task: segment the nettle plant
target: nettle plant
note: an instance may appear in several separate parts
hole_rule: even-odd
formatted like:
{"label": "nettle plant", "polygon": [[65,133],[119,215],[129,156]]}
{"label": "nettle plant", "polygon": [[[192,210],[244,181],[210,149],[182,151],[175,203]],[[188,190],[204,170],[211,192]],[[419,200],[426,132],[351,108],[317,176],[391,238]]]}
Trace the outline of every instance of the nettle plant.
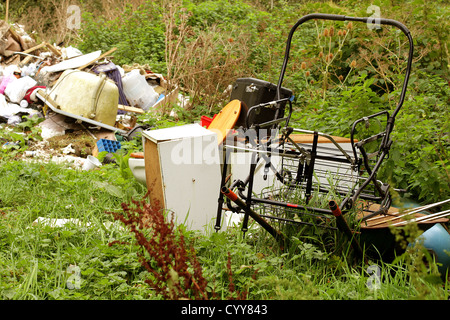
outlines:
{"label": "nettle plant", "polygon": [[18,154],[25,151],[28,147],[28,143],[35,141],[42,140],[40,133],[41,129],[36,125],[45,119],[35,116],[23,116],[23,121],[15,126],[11,126],[4,124],[0,126],[0,142],[1,146],[0,151],[0,158],[14,158]]}

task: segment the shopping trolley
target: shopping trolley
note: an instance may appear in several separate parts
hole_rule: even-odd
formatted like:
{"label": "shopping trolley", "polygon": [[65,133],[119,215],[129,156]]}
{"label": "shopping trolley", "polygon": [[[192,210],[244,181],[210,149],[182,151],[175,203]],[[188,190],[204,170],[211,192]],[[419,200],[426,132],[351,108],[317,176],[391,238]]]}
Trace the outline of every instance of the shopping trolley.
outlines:
{"label": "shopping trolley", "polygon": [[[301,17],[289,32],[284,59],[277,85],[253,78],[239,78],[233,89],[232,99],[241,101],[241,126],[235,129],[235,134],[227,136],[223,143],[223,167],[215,229],[220,231],[224,211],[243,214],[242,231],[247,232],[250,217],[272,235],[284,249],[289,245],[289,239],[283,231],[283,226],[301,226],[330,229],[347,235],[356,254],[362,257],[363,251],[354,231],[354,225],[376,215],[387,214],[392,202],[389,184],[379,181],[377,175],[381,165],[388,156],[392,143],[391,135],[397,115],[404,101],[412,63],[413,43],[409,30],[399,21],[381,18],[376,21],[379,25],[389,25],[400,29],[409,41],[409,49],[404,78],[398,103],[393,112],[383,111],[368,115],[355,121],[350,129],[350,138],[345,138],[321,132],[290,127],[290,120],[293,109],[292,92],[282,86],[291,48],[292,37],[299,26],[312,19],[374,23],[372,18],[315,13]],[[378,123],[379,130],[357,140],[356,134],[370,123]],[[350,212],[356,212],[351,225],[348,221]]]}

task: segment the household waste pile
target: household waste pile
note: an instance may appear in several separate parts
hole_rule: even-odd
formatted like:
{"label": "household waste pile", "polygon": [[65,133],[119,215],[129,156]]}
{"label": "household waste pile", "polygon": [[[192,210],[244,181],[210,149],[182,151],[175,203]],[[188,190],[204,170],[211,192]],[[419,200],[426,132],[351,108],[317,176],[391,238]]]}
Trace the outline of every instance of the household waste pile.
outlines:
{"label": "household waste pile", "polygon": [[[46,119],[40,123],[44,143],[55,136],[60,136],[77,131],[87,132],[95,140],[117,140],[117,132],[126,137],[140,125],[136,123],[136,115],[153,110],[157,110],[156,106],[166,102],[166,82],[162,75],[153,73],[148,66],[137,65],[127,66],[118,66],[111,61],[114,48],[102,54],[101,50],[85,54],[71,46],[61,47],[44,42],[38,44],[24,30],[20,25],[12,25],[0,20],[0,126],[4,128],[14,126],[26,120],[26,116],[36,116]],[[77,103],[92,90],[100,93],[97,83],[79,82],[91,78],[98,79],[107,79],[108,86],[113,83],[114,97],[117,92],[117,98],[112,100],[102,112],[113,118],[112,122],[108,125],[81,110],[82,106],[77,107]],[[69,144],[62,151],[67,158],[72,152],[75,156],[82,157],[99,152],[96,144],[88,153],[80,154]],[[65,96],[72,96],[76,101],[65,108],[63,101]],[[102,97],[99,93],[95,93],[94,103],[97,113]],[[170,93],[172,102],[176,102],[178,91]],[[64,79],[68,74],[76,74],[75,77]],[[56,92],[57,85],[65,90]],[[0,141],[3,146],[6,141]]]}

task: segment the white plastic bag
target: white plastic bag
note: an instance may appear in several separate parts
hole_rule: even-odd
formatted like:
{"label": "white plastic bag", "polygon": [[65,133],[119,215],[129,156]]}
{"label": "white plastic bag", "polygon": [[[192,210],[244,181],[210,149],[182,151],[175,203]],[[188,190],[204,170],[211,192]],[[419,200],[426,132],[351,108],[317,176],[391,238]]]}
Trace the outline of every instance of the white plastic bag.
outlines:
{"label": "white plastic bag", "polygon": [[24,112],[29,114],[30,115],[34,115],[32,114],[39,113],[35,110],[30,108],[24,108],[14,103],[8,103],[5,98],[5,96],[0,94],[0,116],[4,117],[8,119],[8,124],[10,125],[14,125],[21,122],[21,117],[17,115],[17,113]]}
{"label": "white plastic bag", "polygon": [[4,94],[4,92],[7,86],[14,81],[18,79],[12,74],[8,74],[2,78],[2,80],[0,84],[0,94]]}
{"label": "white plastic bag", "polygon": [[8,84],[5,89],[5,93],[8,97],[11,102],[15,103],[19,103],[22,101],[26,94],[27,90],[31,88],[37,84],[37,81],[28,76],[26,76],[18,79]]}

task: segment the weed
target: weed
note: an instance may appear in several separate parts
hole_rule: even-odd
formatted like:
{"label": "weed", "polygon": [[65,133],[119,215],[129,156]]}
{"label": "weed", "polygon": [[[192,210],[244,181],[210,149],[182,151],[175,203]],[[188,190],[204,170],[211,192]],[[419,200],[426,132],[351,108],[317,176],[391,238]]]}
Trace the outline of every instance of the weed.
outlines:
{"label": "weed", "polygon": [[[220,109],[228,101],[229,95],[225,91],[230,84],[246,69],[245,63],[249,56],[249,50],[245,45],[249,40],[249,34],[237,28],[231,28],[226,24],[213,24],[206,27],[193,27],[194,20],[214,13],[208,11],[198,12],[200,6],[193,7],[194,14],[182,7],[181,1],[171,1],[164,4],[163,20],[166,26],[165,39],[167,74],[169,85],[169,91],[176,85],[185,89],[190,97],[188,111],[192,111],[195,106],[205,106],[209,114]],[[201,15],[194,16],[197,12]],[[223,7],[217,7],[223,11]],[[208,21],[202,18],[203,22]],[[241,6],[236,6],[237,10]]]}
{"label": "weed", "polygon": [[32,142],[42,140],[42,138],[40,135],[40,128],[36,125],[44,120],[42,118],[35,116],[23,116],[23,121],[15,126],[11,126],[5,125],[0,127],[0,145],[1,143],[0,152],[0,159],[13,159],[21,153],[28,149],[28,145]]}
{"label": "weed", "polygon": [[[151,275],[145,281],[160,295],[165,299],[200,299],[205,300],[217,298],[216,292],[207,290],[208,282],[203,275],[201,266],[193,248],[186,244],[185,237],[180,227],[175,227],[173,213],[169,221],[163,210],[159,209],[157,204],[151,205],[144,200],[138,201],[132,200],[131,204],[122,203],[123,213],[109,212],[116,220],[120,220],[133,234],[140,249],[138,253],[139,260]],[[230,255],[228,256],[227,267],[230,282],[229,287],[230,297],[235,294],[241,299],[246,297],[245,293],[236,292],[232,279]]]}
{"label": "weed", "polygon": [[[230,228],[221,232],[204,235],[174,228],[170,230],[170,221],[159,227],[169,233],[165,241],[151,228],[139,229],[139,224],[135,224],[135,231],[146,236],[142,243],[153,243],[160,249],[169,248],[157,259],[138,245],[133,233],[123,229],[121,224],[112,224],[106,212],[120,212],[122,205],[134,197],[143,197],[146,191],[137,183],[121,179],[120,171],[112,165],[105,165],[99,170],[86,172],[73,170],[60,165],[10,161],[0,166],[0,295],[4,299],[55,299],[59,300],[108,299],[161,299],[163,295],[156,295],[156,290],[149,287],[148,282],[163,278],[159,284],[170,298],[167,280],[175,291],[179,285],[190,299],[290,299],[371,299],[394,300],[415,297],[437,299],[445,298],[444,287],[430,283],[435,273],[431,272],[434,261],[430,260],[426,272],[408,267],[407,256],[402,256],[394,263],[378,262],[380,270],[380,284],[378,288],[368,288],[365,283],[371,279],[366,265],[350,265],[340,252],[327,252],[325,243],[301,236],[292,239],[293,247],[283,255],[271,236],[259,228],[250,227],[245,238],[241,237],[239,228]],[[32,223],[37,217],[78,219],[82,225],[68,224],[61,228]],[[131,203],[129,207],[130,217],[155,211],[151,207],[145,208]],[[165,263],[166,268],[172,268],[171,275],[161,273],[163,269],[157,265],[158,261]],[[174,255],[183,256],[185,270],[173,260]],[[142,258],[159,276],[152,275],[142,264]],[[163,222],[160,216],[151,219]],[[417,277],[413,286],[413,271]],[[151,221],[143,219],[142,226]],[[124,196],[117,197],[118,189]],[[174,246],[185,248],[175,250]],[[183,293],[176,292],[180,298]]]}

